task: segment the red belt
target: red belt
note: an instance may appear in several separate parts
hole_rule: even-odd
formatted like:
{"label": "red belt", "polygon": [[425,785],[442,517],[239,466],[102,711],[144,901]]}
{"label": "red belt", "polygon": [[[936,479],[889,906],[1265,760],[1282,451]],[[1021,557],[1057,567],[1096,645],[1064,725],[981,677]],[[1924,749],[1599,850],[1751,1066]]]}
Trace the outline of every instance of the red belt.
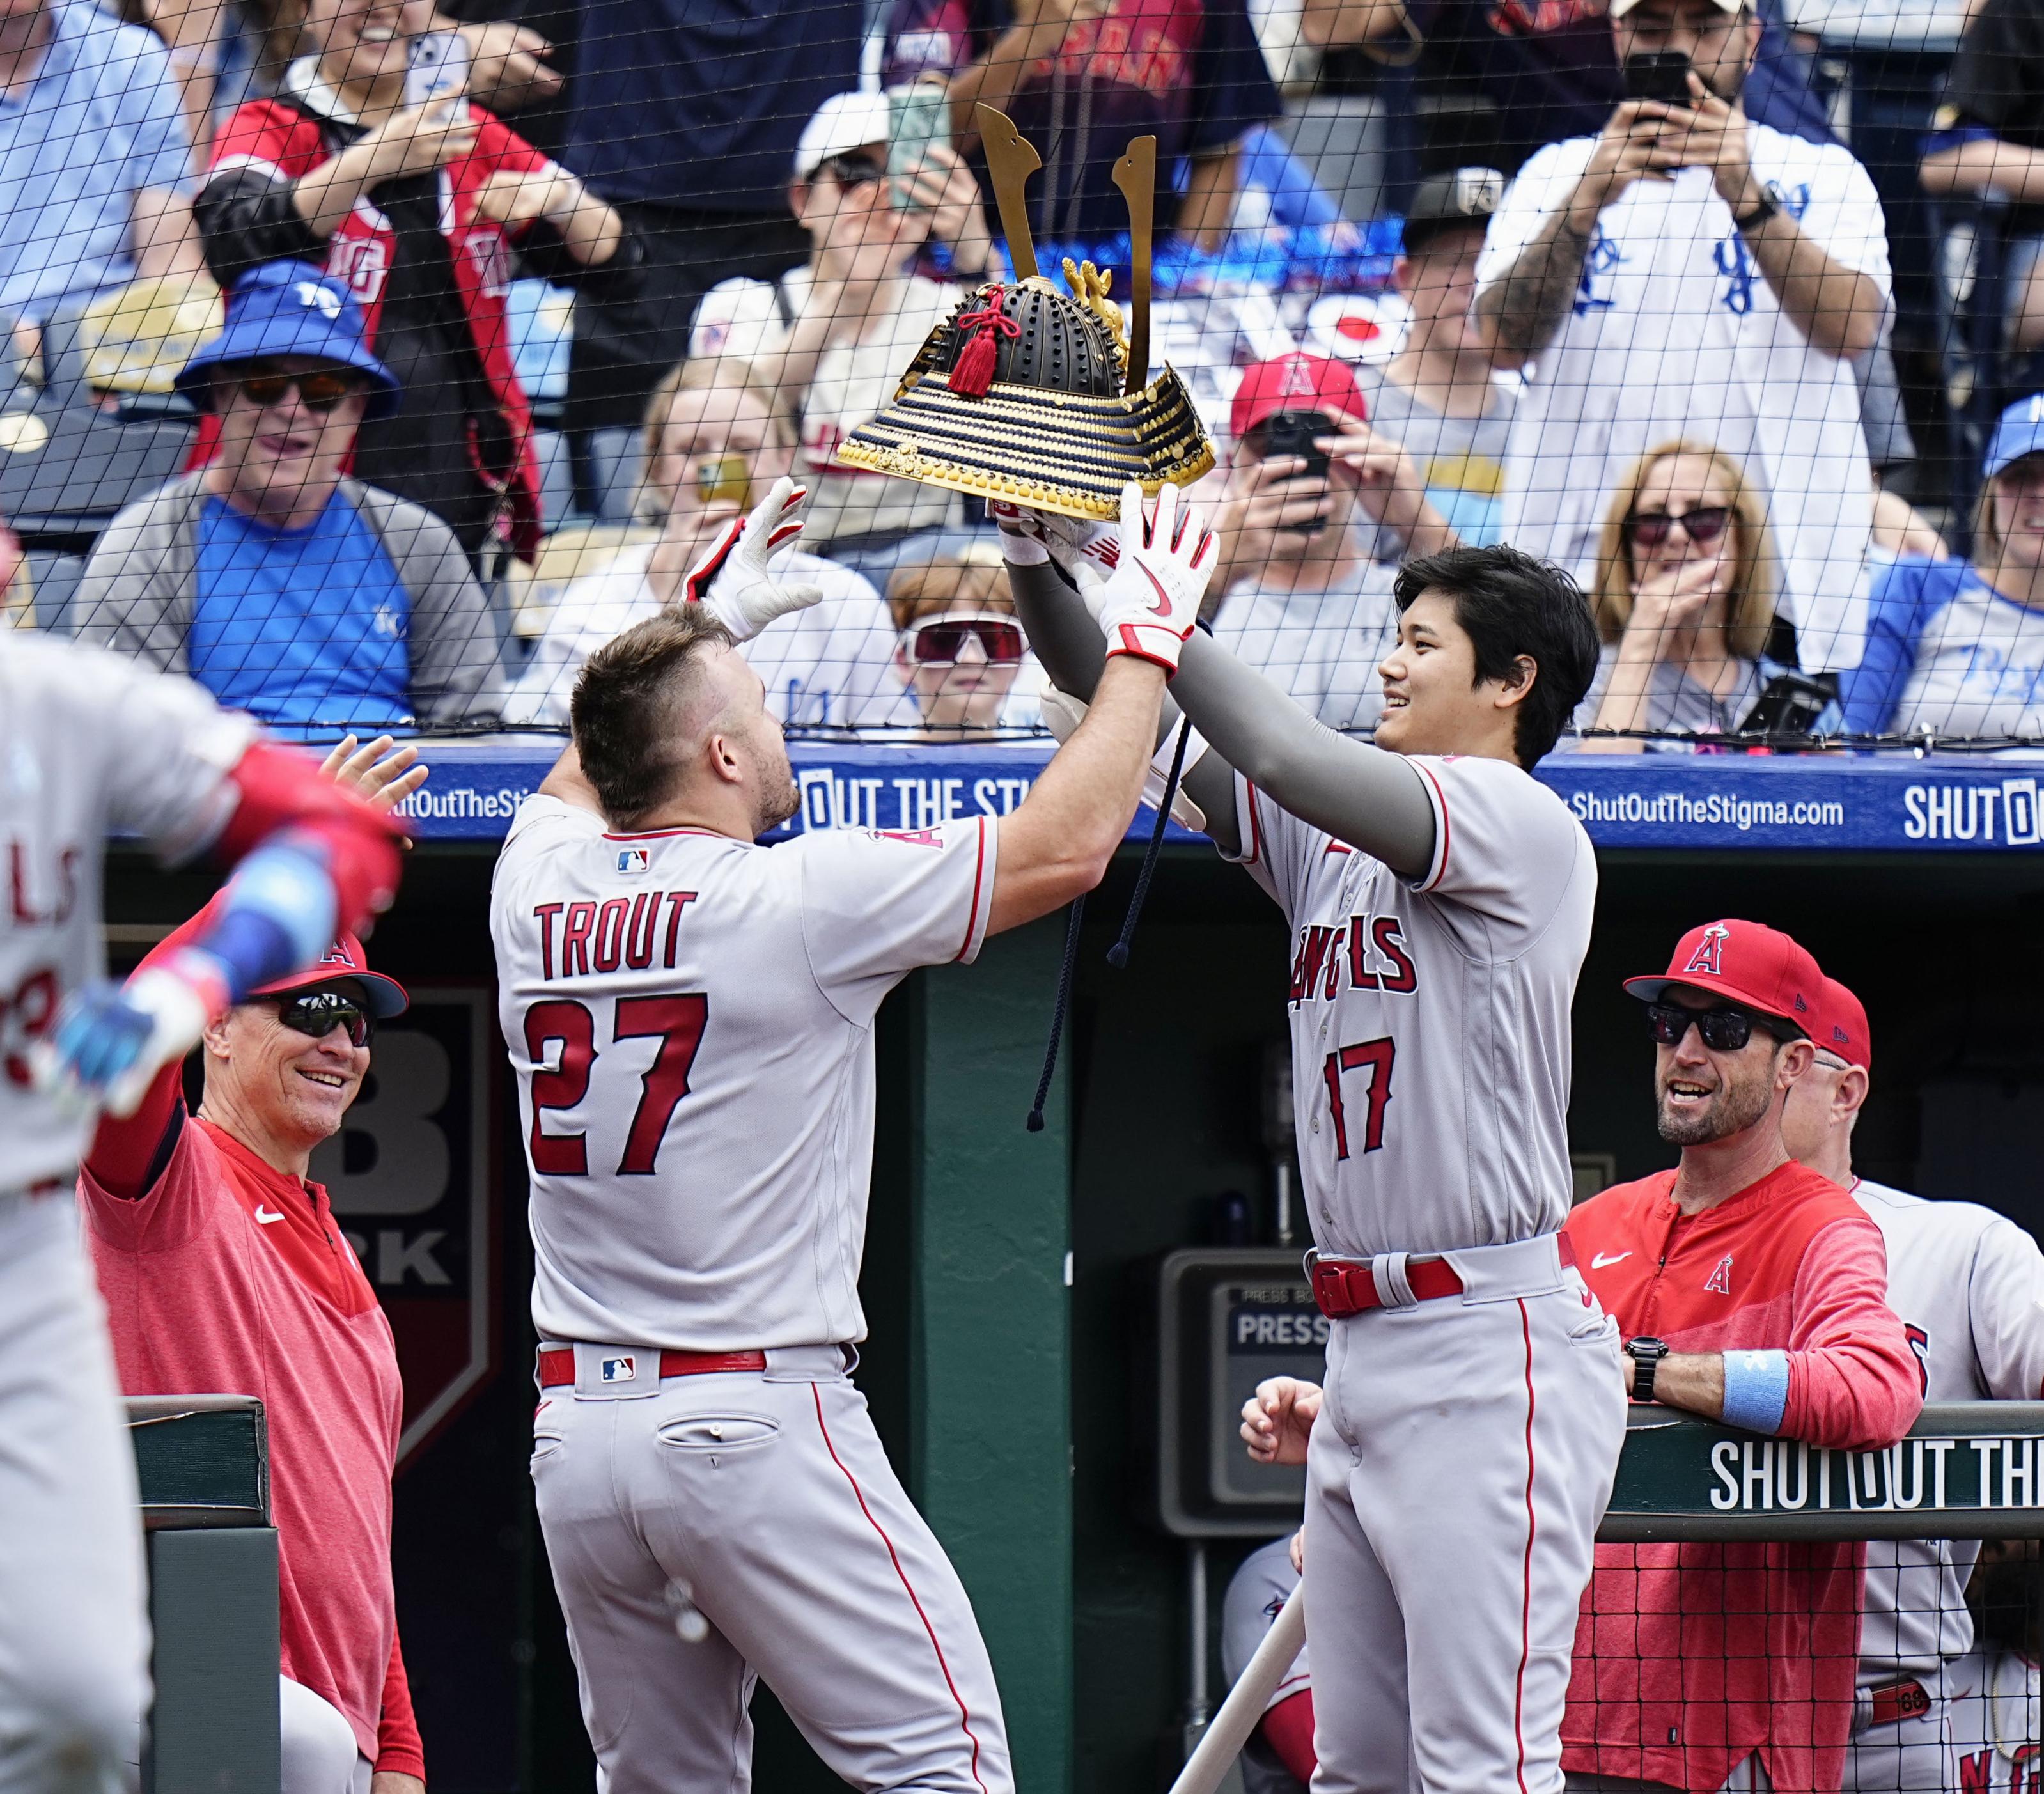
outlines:
{"label": "red belt", "polygon": [[[720,1373],[763,1371],[766,1366],[766,1353],[756,1350],[720,1353],[697,1353],[666,1350],[659,1353],[659,1373],[661,1378]],[[543,1389],[571,1385],[577,1381],[573,1347],[541,1350],[538,1354],[540,1384]]]}
{"label": "red belt", "polygon": [[[1379,1289],[1369,1262],[1318,1257],[1312,1263],[1309,1274],[1314,1299],[1321,1312],[1330,1319],[1340,1319],[1390,1304],[1389,1297]],[[1408,1260],[1406,1280],[1415,1300],[1422,1301],[1462,1295],[1466,1285],[1446,1258],[1430,1257]]]}
{"label": "red belt", "polygon": [[1869,1725],[1885,1725],[1924,1715],[1931,1711],[1933,1703],[1930,1693],[1915,1680],[1903,1680],[1869,1690],[1873,1710]]}

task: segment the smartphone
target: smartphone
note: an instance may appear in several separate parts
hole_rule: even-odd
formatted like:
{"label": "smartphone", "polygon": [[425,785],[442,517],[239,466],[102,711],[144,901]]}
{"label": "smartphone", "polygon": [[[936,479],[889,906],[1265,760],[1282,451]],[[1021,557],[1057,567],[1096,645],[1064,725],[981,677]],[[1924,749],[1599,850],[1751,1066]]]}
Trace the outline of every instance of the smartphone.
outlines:
{"label": "smartphone", "polygon": [[[1281,411],[1271,415],[1258,428],[1262,455],[1265,459],[1298,458],[1306,462],[1304,470],[1294,478],[1327,480],[1330,469],[1329,455],[1314,446],[1314,439],[1335,433],[1335,426],[1320,412]],[[1282,525],[1286,532],[1313,535],[1325,527],[1324,518],[1313,524]]]}
{"label": "smartphone", "polygon": [[468,87],[471,57],[467,40],[457,32],[432,32],[416,36],[409,41],[403,104],[409,109],[444,100],[464,98]]}
{"label": "smartphone", "polygon": [[743,455],[728,455],[705,459],[697,467],[696,479],[698,499],[705,505],[723,501],[733,502],[741,509],[749,508],[751,500],[749,463]]}
{"label": "smartphone", "polygon": [[949,140],[951,128],[948,89],[942,81],[919,80],[889,90],[889,136],[887,167],[893,202],[899,210],[919,210],[912,197],[912,179],[925,165],[932,142]]}
{"label": "smartphone", "polygon": [[1829,678],[1813,678],[1799,672],[1783,672],[1771,679],[1737,731],[1738,735],[1777,737],[1808,736],[1835,696],[1835,681]]}
{"label": "smartphone", "polygon": [[1623,64],[1623,93],[1627,99],[1657,102],[1687,107],[1694,103],[1689,83],[1692,64],[1686,52],[1677,49],[1633,53],[1625,58]]}

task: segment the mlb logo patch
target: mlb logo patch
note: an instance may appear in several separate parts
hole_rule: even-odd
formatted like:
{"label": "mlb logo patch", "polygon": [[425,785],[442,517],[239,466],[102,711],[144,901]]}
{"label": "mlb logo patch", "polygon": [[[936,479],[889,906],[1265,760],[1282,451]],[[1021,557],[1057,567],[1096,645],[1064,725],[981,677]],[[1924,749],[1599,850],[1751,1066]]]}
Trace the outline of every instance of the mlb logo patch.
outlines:
{"label": "mlb logo patch", "polygon": [[605,1383],[636,1380],[636,1361],[632,1356],[605,1358],[601,1362],[601,1380]]}
{"label": "mlb logo patch", "polygon": [[617,870],[621,874],[642,874],[648,870],[650,861],[648,851],[640,847],[620,848],[617,853]]}

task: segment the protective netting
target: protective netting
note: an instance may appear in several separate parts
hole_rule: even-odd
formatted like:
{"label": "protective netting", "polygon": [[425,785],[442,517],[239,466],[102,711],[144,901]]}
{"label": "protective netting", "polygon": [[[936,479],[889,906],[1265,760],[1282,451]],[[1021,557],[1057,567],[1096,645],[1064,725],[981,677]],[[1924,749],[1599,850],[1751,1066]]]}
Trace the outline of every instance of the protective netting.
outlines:
{"label": "protective netting", "polygon": [[690,565],[783,473],[811,488],[806,532],[782,570],[824,596],[746,647],[785,723],[804,734],[945,740],[1035,733],[1042,678],[1018,628],[983,500],[840,459],[927,341],[988,282],[1016,275],[982,148],[981,103],[1003,110],[1042,163],[1020,195],[1040,267],[1092,260],[1125,306],[1143,252],[1116,166],[1133,139],[1157,140],[1147,372],[1176,369],[1219,458],[1195,489],[1224,544],[1208,604],[1216,635],[1337,729],[1373,728],[1400,559],[1453,543],[1509,542],[1566,567],[1591,601],[1604,648],[1567,746],[1627,752],[1894,743],[2006,751],[2044,737],[2044,0],[767,0],[713,12],[688,0],[17,0],[0,20],[0,494],[6,616],[182,670],[289,734],[564,728],[577,670],[596,645],[678,597]]}

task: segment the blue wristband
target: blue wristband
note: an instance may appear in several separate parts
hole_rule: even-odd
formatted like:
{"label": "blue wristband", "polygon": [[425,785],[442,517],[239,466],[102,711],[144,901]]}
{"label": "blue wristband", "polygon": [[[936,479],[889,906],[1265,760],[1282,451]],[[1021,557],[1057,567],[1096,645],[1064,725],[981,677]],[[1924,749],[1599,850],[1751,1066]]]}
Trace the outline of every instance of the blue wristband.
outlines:
{"label": "blue wristband", "polygon": [[336,903],[331,878],[321,857],[301,842],[272,840],[262,843],[243,860],[229,885],[221,913],[206,935],[190,943],[217,958],[226,972],[233,1001],[240,1001],[252,989],[318,962],[332,942],[336,924]]}
{"label": "blue wristband", "polygon": [[1788,1395],[1789,1374],[1787,1354],[1782,1350],[1736,1350],[1723,1353],[1724,1397],[1723,1418],[1728,1424],[1769,1436],[1779,1432]]}

